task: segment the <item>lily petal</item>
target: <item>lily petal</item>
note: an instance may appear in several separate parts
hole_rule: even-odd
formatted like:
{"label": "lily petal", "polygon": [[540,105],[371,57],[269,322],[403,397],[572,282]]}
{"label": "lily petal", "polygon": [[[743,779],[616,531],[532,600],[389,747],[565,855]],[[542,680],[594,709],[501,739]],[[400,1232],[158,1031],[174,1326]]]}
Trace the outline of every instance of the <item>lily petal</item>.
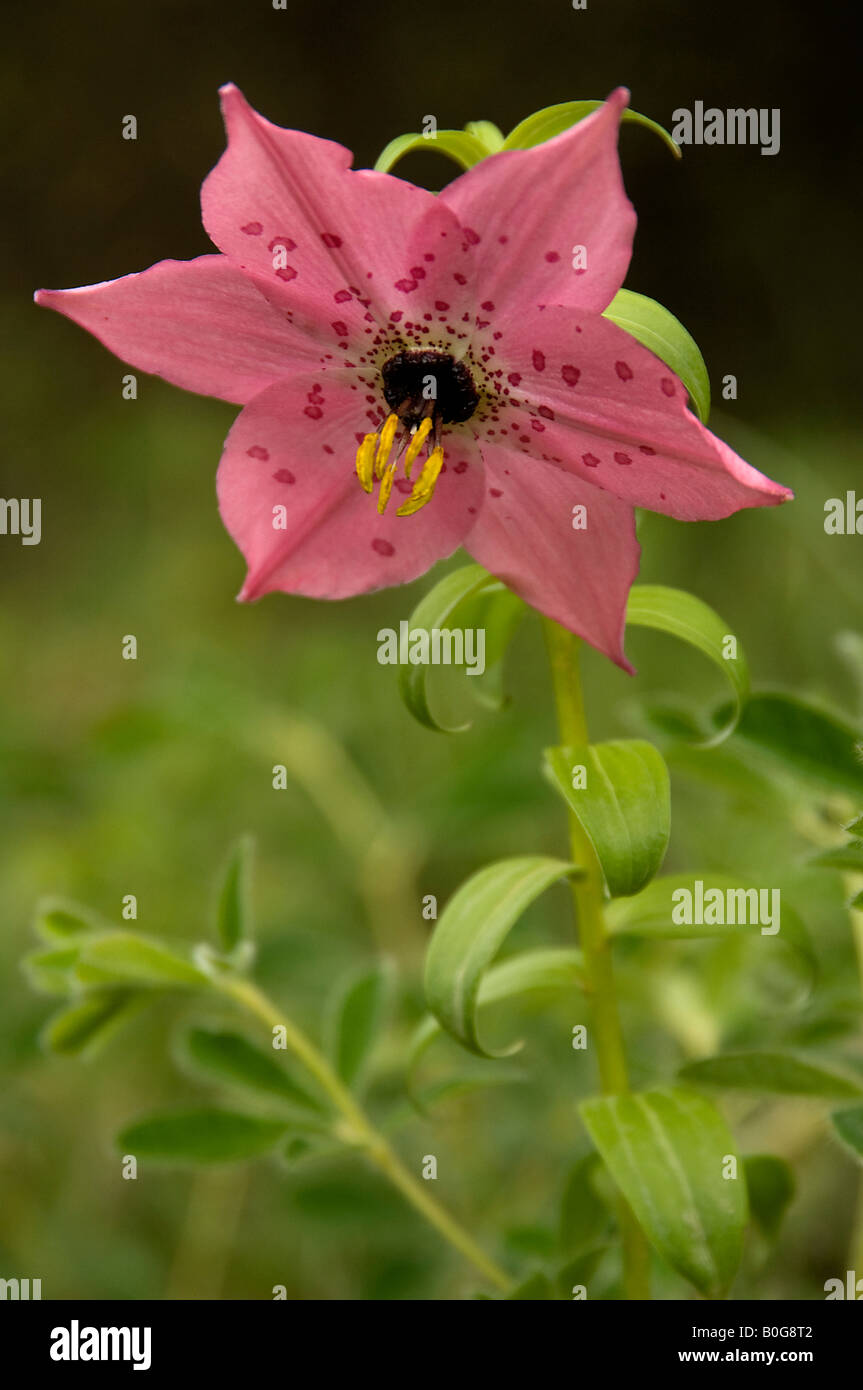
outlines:
{"label": "lily petal", "polygon": [[288,371],[297,360],[319,360],[321,347],[294,329],[283,314],[277,313],[244,275],[225,256],[209,255],[189,261],[164,260],[148,270],[91,286],[58,291],[41,290],[34,296],[38,305],[55,309],[88,330],[118,357],[145,372],[156,374],[187,390],[244,404]]}
{"label": "lily petal", "polygon": [[482,464],[478,449],[464,430],[452,438],[446,471],[438,481],[433,500],[414,516],[398,518],[395,508],[411,490],[411,484],[396,484],[387,513],[380,517],[374,501],[358,484],[355,469],[356,444],[362,439],[363,403],[350,373],[340,370],[298,374],[267,389],[243,410],[229,434],[218,473],[217,489],[222,520],[246,558],[249,572],[239,598],[249,601],[275,590],[321,598],[342,598],[414,579],[457,548],[472,525],[483,500]]}
{"label": "lily petal", "polygon": [[623,644],[627,595],[638,571],[640,548],[636,538],[633,507],[550,464],[534,461],[527,465],[520,453],[499,448],[483,451],[487,495],[481,513],[464,545],[473,557],[532,606],[580,636],[631,674],[633,669],[624,655]]}
{"label": "lily petal", "polygon": [[[331,142],[271,124],[251,108],[237,88],[229,84],[221,93],[229,147],[202,186],[202,211],[205,228],[217,247],[232,257],[270,299],[318,328],[327,343],[368,341],[374,334],[374,323],[384,324],[392,313],[416,319],[439,299],[460,316],[468,306],[468,285],[454,280],[449,262],[454,256],[470,264],[470,247],[462,251],[462,238],[456,215],[433,194],[385,173],[350,170],[351,152]],[[333,329],[340,322],[348,332]]]}
{"label": "lily petal", "polygon": [[505,333],[498,345],[501,389],[509,391],[494,436],[503,433],[523,455],[555,464],[632,504],[686,521],[719,519],[745,508],[778,504],[791,498],[792,492],[757,471],[700,423],[688,408],[685,386],[658,357],[608,320],[551,306],[524,316],[518,328]]}
{"label": "lily petal", "polygon": [[540,304],[561,304],[601,313],[623,283],[631,256],[636,216],[624,190],[617,151],[617,139],[621,113],[628,102],[628,91],[619,87],[597,111],[553,139],[525,151],[506,151],[490,156],[449,184],[439,196],[456,214],[472,242],[484,297],[511,318]]}

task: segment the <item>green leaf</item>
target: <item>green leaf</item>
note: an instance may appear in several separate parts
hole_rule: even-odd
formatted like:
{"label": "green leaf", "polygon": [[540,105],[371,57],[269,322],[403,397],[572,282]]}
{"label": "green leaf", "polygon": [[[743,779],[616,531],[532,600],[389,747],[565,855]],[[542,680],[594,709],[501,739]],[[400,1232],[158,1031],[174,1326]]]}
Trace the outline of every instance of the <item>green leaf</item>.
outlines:
{"label": "green leaf", "polygon": [[590,1135],[611,1174],[645,1232],[662,1257],[707,1297],[719,1297],[728,1290],[740,1261],[747,1210],[745,1182],[722,1177],[728,1155],[735,1155],[735,1143],[717,1108],[694,1091],[675,1085],[633,1095],[594,1098],[581,1103],[580,1112]]}
{"label": "green leaf", "polygon": [[[509,134],[503,142],[503,149],[526,149],[544,142],[570,128],[604,104],[601,100],[582,100],[553,105],[536,112],[519,123]],[[622,121],[638,124],[658,134],[677,159],[681,158],[681,150],[668,131],[652,120],[627,108],[622,113]]]}
{"label": "green leaf", "polygon": [[493,584],[464,601],[458,609],[454,619],[462,629],[482,630],[485,635],[484,644],[485,668],[482,674],[469,674],[469,689],[477,701],[493,711],[500,711],[507,703],[503,685],[505,656],[512,640],[527,612],[527,608],[522,600],[503,585]]}
{"label": "green leaf", "polygon": [[768,1155],[752,1155],[744,1158],[744,1168],[751,1212],[755,1221],[770,1240],[775,1240],[787,1209],[795,1193],[795,1179],[789,1164],[780,1158]]}
{"label": "green leaf", "polygon": [[232,849],[223,873],[217,900],[216,917],[216,931],[218,940],[223,951],[228,954],[252,934],[251,886],[253,869],[254,839],[250,836],[242,836]]}
{"label": "green leaf", "polygon": [[87,908],[71,901],[56,897],[45,897],[37,903],[34,919],[34,929],[45,941],[71,943],[73,938],[112,929],[112,924]]}
{"label": "green leaf", "polygon": [[[614,936],[678,940],[703,940],[743,935],[762,937],[761,923],[706,924],[675,922],[671,912],[686,901],[675,902],[675,894],[684,889],[690,894],[693,907],[692,916],[697,915],[698,893],[697,884],[701,883],[701,902],[713,891],[721,892],[727,905],[727,894],[749,891],[755,886],[727,875],[709,874],[700,875],[680,874],[657,878],[637,897],[611,903],[606,910],[606,922],[609,933]],[[778,937],[795,956],[807,986],[811,986],[817,971],[817,963],[807,929],[795,910],[782,902]],[[762,939],[773,940],[769,932]]]}
{"label": "green leaf", "polygon": [[578,872],[577,867],[563,861],[537,856],[527,856],[498,861],[467,879],[446,904],[429,943],[425,969],[425,988],[428,1005],[440,1024],[465,1047],[483,1057],[506,1056],[519,1049],[520,1042],[500,1052],[487,1051],[480,1042],[477,1030],[477,1009],[480,984],[484,974],[515,922],[531,903],[557,880]]}
{"label": "green leaf", "polygon": [[259,1117],[216,1109],[203,1108],[199,1110],[152,1115],[130,1124],[117,1136],[117,1146],[120,1152],[157,1162],[188,1164],[240,1161],[258,1156],[274,1148],[285,1135],[289,1126],[285,1120]]}
{"label": "green leaf", "polygon": [[563,1252],[570,1255],[595,1245],[609,1225],[609,1210],[594,1188],[592,1177],[601,1164],[598,1155],[592,1151],[580,1158],[571,1169],[566,1182],[561,1206],[560,1227],[560,1245]]}
{"label": "green leaf", "polygon": [[[637,894],[659,870],[665,854],[670,833],[670,788],[667,768],[661,754],[649,743],[636,740],[621,740],[597,744],[546,749],[544,770],[587,834],[600,862],[611,897]],[[585,787],[573,787],[576,770],[585,772]]]}
{"label": "green leaf", "polygon": [[854,841],[849,844],[829,849],[813,857],[809,862],[820,867],[828,867],[852,873],[863,873],[863,841]]}
{"label": "green leaf", "polygon": [[833,1112],[831,1116],[831,1121],[837,1135],[842,1142],[859,1160],[863,1161],[863,1104],[854,1107]]}
{"label": "green leaf", "polygon": [[844,827],[848,834],[855,837],[863,838],[863,814]]}
{"label": "green leaf", "polygon": [[357,1085],[361,1080],[382,1025],[391,985],[392,971],[386,967],[362,972],[349,978],[336,992],[329,1006],[325,1029],[327,1053],[340,1077],[349,1086]]}
{"label": "green leaf", "polygon": [[[863,765],[858,748],[861,733],[854,725],[826,705],[781,692],[759,692],[750,696],[735,731],[735,738],[740,740],[750,760],[756,755],[765,770],[780,773],[823,791],[844,793],[859,798],[863,795]],[[720,711],[718,718],[724,718],[726,711]]]}
{"label": "green leaf", "polygon": [[433,151],[451,158],[466,171],[486,157],[491,152],[484,141],[468,130],[438,130],[433,134],[411,133],[396,137],[388,143],[374,164],[375,171],[387,173],[408,153],[420,149]]}
{"label": "green leaf", "polygon": [[681,1069],[680,1075],[690,1082],[720,1088],[766,1093],[833,1098],[852,1098],[863,1095],[863,1084],[837,1071],[787,1053],[759,1051],[724,1054],[691,1062]]}
{"label": "green leaf", "polygon": [[552,1285],[545,1274],[537,1272],[527,1278],[505,1297],[507,1301],[538,1301],[553,1300],[555,1296]]}
{"label": "green leaf", "polygon": [[732,688],[735,700],[734,710],[727,723],[705,746],[711,746],[723,741],[735,727],[749,693],[749,677],[747,664],[741,648],[735,639],[737,655],[726,659],[722,652],[728,638],[735,638],[728,626],[710,607],[694,596],[684,591],[657,585],[636,585],[630,592],[627,610],[627,623],[652,628],[680,638],[710,658],[722,671]]}
{"label": "green leaf", "polygon": [[21,965],[32,988],[40,992],[53,995],[66,995],[72,992],[75,982],[72,972],[78,961],[79,951],[78,947],[72,947],[32,953],[23,958]]}
{"label": "green leaf", "polygon": [[221,1082],[279,1098],[290,1105],[321,1114],[325,1108],[291,1077],[289,1072],[272,1057],[239,1034],[233,1032],[194,1028],[186,1036],[184,1044],[185,1054],[194,1067],[208,1076]]}
{"label": "green leaf", "polygon": [[483,144],[489,154],[496,153],[503,147],[504,139],[503,133],[495,123],[485,120],[467,122],[465,128],[466,132],[473,136]]}
{"label": "green leaf", "polygon": [[[476,1003],[477,1012],[490,1005],[536,992],[584,987],[585,981],[582,952],[575,948],[541,948],[515,955],[492,966],[481,978]],[[408,1049],[408,1067],[409,1089],[420,1109],[427,1108],[413,1088],[413,1079],[418,1061],[428,1048],[444,1031],[434,1015],[427,1015],[417,1028]]]}
{"label": "green leaf", "polygon": [[693,406],[699,418],[706,423],[710,412],[710,382],[704,359],[694,339],[674,315],[660,303],[630,290],[620,289],[602,314],[629,334],[658,357],[680,378],[688,392]]}
{"label": "green leaf", "polygon": [[124,989],[96,990],[83,999],[50,1019],[42,1035],[43,1045],[50,1051],[67,1056],[86,1054],[93,1055],[105,1043],[149,1001],[144,991]]}
{"label": "green leaf", "polygon": [[[497,597],[499,605],[492,614],[492,630],[485,655],[493,670],[486,673],[491,677],[494,670],[501,663],[506,645],[524,608],[520,600],[509,594],[503,585],[480,566],[472,564],[449,573],[422,599],[408,620],[408,632],[418,629],[429,631],[451,627],[473,626],[462,620],[476,610],[473,605],[478,599]],[[470,724],[448,725],[437,719],[429,707],[427,686],[431,666],[406,663],[399,666],[398,681],[400,694],[409,711],[425,727],[438,732],[461,732],[469,728]],[[470,684],[486,677],[467,677]]]}
{"label": "green leaf", "polygon": [[861,892],[852,897],[848,905],[852,910],[863,910],[863,889]]}
{"label": "green leaf", "polygon": [[168,950],[160,944],[131,933],[117,932],[102,937],[86,946],[82,953],[75,972],[79,982],[85,985],[109,985],[130,983],[157,988],[205,988],[209,986],[208,977],[185,959]]}

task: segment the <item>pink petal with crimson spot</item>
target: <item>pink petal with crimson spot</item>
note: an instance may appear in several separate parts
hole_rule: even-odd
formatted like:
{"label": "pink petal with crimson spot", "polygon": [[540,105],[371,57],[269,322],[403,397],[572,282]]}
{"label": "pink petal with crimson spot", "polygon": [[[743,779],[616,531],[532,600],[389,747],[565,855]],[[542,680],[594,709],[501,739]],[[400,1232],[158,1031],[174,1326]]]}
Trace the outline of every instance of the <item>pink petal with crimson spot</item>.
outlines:
{"label": "pink petal with crimson spot", "polygon": [[[367,341],[364,298],[379,324],[409,301],[412,313],[432,310],[435,298],[455,299],[446,251],[450,244],[461,268],[464,263],[457,217],[434,195],[393,176],[368,170],[351,170],[351,153],[344,147],[302,132],[278,128],[254,111],[232,84],[221,91],[229,147],[202,186],[202,211],[205,228],[217,247],[234,259],[273,303],[290,307],[313,332],[316,324],[327,338],[334,317],[347,322],[354,342]],[[286,256],[294,274],[288,283],[279,277],[269,245],[272,236],[288,236],[296,245]],[[252,216],[263,224],[264,236],[253,239],[242,232]],[[430,267],[420,283],[412,270],[422,261]],[[395,287],[399,283],[418,286],[410,295]],[[438,259],[432,265],[423,258],[433,250]]]}
{"label": "pink petal with crimson spot", "polygon": [[[483,295],[498,304],[500,319],[517,319],[523,309],[543,304],[560,304],[598,312],[606,308],[624,280],[631,255],[636,216],[624,190],[617,151],[620,116],[628,101],[628,91],[619,87],[596,112],[549,141],[524,151],[504,151],[489,157],[453,181],[438,195],[480,239],[474,250]],[[587,273],[577,275],[572,267],[573,247],[586,247]],[[508,237],[506,253],[499,251],[502,238]]]}
{"label": "pink petal with crimson spot", "polygon": [[[451,457],[468,463],[460,475],[450,468],[440,477],[432,501],[413,516],[398,518],[395,509],[405,499],[395,489],[385,516],[377,515],[376,496],[364,493],[355,474],[358,393],[350,391],[351,373],[340,371],[299,374],[264,391],[242,411],[229,434],[218,473],[217,490],[222,519],[247,560],[249,571],[239,598],[250,601],[274,590],[333,600],[413,580],[458,548],[475,517],[467,509],[479,507],[484,488],[482,463],[477,448],[465,434],[452,439]],[[307,397],[314,382],[319,382],[324,403],[319,419],[306,414]],[[284,506],[286,529],[275,529],[273,507]],[[248,452],[265,447],[268,457],[265,461]],[[287,471],[295,478],[291,487],[279,479]]]}
{"label": "pink petal with crimson spot", "polygon": [[[521,453],[485,446],[483,454],[487,482],[499,485],[503,497],[485,504],[464,544],[472,557],[542,613],[582,637],[629,673],[633,669],[624,656],[623,643],[627,595],[638,570],[640,549],[636,539],[633,507],[553,466],[535,460],[527,463]],[[582,504],[587,510],[587,529],[573,529],[573,508]]]}
{"label": "pink petal with crimson spot", "polygon": [[[529,402],[530,408],[551,407],[554,418],[545,417],[545,431],[528,436],[527,451],[535,458],[558,457],[561,468],[585,477],[628,503],[687,521],[719,519],[745,508],[775,505],[791,498],[791,492],[754,469],[702,425],[687,407],[687,394],[683,385],[657,357],[604,317],[589,315],[581,319],[582,330],[573,349],[572,316],[567,310],[551,306],[524,316],[521,332],[509,334],[499,350],[508,370],[515,369],[522,377],[515,396]],[[575,387],[567,383],[566,366],[576,365],[580,373]],[[544,355],[544,371],[536,371],[533,361],[537,349]]]}
{"label": "pink petal with crimson spot", "polygon": [[305,360],[317,359],[321,349],[294,329],[266,300],[226,256],[208,255],[189,261],[164,260],[145,271],[91,286],[58,291],[40,290],[35,297],[37,304],[57,310],[93,334],[118,357],[144,372],[156,374],[187,390],[243,404]]}

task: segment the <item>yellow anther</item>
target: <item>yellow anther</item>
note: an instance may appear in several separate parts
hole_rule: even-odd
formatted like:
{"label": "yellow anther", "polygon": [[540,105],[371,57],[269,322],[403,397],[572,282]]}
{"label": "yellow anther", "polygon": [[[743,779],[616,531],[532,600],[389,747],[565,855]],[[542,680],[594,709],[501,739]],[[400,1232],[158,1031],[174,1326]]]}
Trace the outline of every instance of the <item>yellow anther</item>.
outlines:
{"label": "yellow anther", "polygon": [[383,515],[391,494],[393,486],[397,464],[397,462],[389,466],[383,476],[380,487],[377,503],[377,509],[379,514]]}
{"label": "yellow anther", "polygon": [[405,474],[409,479],[412,466],[419,454],[432,428],[432,418],[427,416],[420,423],[413,435],[405,456]]}
{"label": "yellow anther", "polygon": [[378,479],[383,478],[399,422],[398,418],[394,413],[387,417],[382,429],[375,462],[375,469]]}
{"label": "yellow anther", "polygon": [[373,488],[375,454],[378,438],[377,434],[371,433],[365,435],[357,451],[356,460],[356,473],[365,492],[370,493]]}
{"label": "yellow anther", "polygon": [[442,448],[438,446],[432,451],[427,460],[418,479],[414,485],[411,495],[397,510],[397,516],[405,516],[413,514],[430,500],[434,492],[435,486],[443,464],[444,457]]}

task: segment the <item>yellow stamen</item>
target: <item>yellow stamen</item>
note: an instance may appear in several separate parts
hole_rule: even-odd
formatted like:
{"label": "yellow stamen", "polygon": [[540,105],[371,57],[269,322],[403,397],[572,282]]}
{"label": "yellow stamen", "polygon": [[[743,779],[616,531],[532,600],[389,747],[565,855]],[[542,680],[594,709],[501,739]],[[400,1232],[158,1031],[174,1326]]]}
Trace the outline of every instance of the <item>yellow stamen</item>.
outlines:
{"label": "yellow stamen", "polygon": [[370,493],[373,488],[375,454],[378,438],[377,434],[371,433],[365,435],[357,451],[356,460],[356,473],[365,492]]}
{"label": "yellow stamen", "polygon": [[405,457],[405,476],[410,478],[411,469],[422,448],[424,443],[432,428],[432,418],[427,416],[420,423],[413,435]]}
{"label": "yellow stamen", "polygon": [[397,510],[397,516],[405,516],[413,514],[430,500],[434,492],[435,486],[443,464],[444,456],[442,448],[438,446],[432,451],[427,460],[418,479],[414,485],[411,495]]}
{"label": "yellow stamen", "polygon": [[377,509],[379,514],[383,516],[392,491],[397,465],[395,461],[385,472],[382,479],[377,502]]}
{"label": "yellow stamen", "polygon": [[383,478],[399,422],[398,418],[394,413],[387,417],[382,429],[375,462],[375,471],[379,479]]}

